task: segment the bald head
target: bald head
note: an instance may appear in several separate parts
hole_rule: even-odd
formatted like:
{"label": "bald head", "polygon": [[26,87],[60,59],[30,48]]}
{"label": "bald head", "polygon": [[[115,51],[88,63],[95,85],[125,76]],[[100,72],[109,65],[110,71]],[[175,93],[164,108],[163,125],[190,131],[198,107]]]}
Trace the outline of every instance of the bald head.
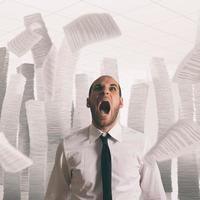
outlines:
{"label": "bald head", "polygon": [[106,78],[112,79],[115,83],[116,82],[117,85],[119,89],[119,94],[120,98],[122,95],[121,88],[119,84],[112,76],[107,75],[103,75],[101,76],[95,80],[94,80],[89,89],[89,95],[90,97],[93,88],[96,83],[99,83]]}

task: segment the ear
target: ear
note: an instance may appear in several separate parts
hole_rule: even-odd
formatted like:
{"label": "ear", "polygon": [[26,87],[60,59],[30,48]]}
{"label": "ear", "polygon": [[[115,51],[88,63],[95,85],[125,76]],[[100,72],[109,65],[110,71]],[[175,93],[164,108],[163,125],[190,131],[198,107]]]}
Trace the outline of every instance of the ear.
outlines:
{"label": "ear", "polygon": [[90,107],[90,101],[88,97],[87,99],[86,105],[89,109]]}
{"label": "ear", "polygon": [[120,97],[120,108],[124,107],[123,106],[123,99],[124,98]]}

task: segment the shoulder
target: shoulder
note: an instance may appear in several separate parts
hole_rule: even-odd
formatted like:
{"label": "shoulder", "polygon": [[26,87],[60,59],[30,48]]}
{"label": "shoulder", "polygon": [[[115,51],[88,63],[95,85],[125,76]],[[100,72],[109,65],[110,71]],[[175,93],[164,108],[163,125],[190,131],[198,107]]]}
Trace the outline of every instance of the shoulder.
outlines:
{"label": "shoulder", "polygon": [[84,128],[78,129],[72,129],[70,130],[68,135],[63,138],[63,143],[65,148],[68,149],[79,148],[84,145],[84,144],[88,142],[89,128],[89,126]]}

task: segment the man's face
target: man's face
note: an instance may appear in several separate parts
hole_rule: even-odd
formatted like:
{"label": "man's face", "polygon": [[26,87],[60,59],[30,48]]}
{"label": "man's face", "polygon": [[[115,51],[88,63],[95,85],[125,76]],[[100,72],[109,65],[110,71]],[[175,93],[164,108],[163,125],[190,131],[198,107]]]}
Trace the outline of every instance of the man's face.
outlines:
{"label": "man's face", "polygon": [[120,96],[119,91],[119,85],[112,77],[108,76],[103,76],[99,78],[93,83],[91,90],[91,94],[87,100],[87,106],[90,107],[93,121],[94,125],[98,128],[103,129],[107,127],[112,127],[114,124],[118,114],[119,110],[123,105],[123,100]]}

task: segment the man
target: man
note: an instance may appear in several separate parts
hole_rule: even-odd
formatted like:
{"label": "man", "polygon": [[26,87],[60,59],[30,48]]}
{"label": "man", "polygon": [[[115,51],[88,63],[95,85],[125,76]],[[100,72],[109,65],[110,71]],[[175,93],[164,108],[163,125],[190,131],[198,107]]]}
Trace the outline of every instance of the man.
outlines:
{"label": "man", "polygon": [[55,164],[48,187],[46,196],[46,200],[112,200],[137,200],[141,199],[148,200],[164,200],[166,199],[157,165],[151,166],[146,166],[142,160],[142,155],[144,144],[143,134],[131,129],[121,126],[117,119],[119,110],[123,107],[123,100],[121,96],[121,89],[119,83],[110,76],[101,76],[93,82],[89,91],[89,95],[86,106],[90,108],[92,116],[92,123],[90,126],[74,132],[64,139],[64,140],[58,147]]}

